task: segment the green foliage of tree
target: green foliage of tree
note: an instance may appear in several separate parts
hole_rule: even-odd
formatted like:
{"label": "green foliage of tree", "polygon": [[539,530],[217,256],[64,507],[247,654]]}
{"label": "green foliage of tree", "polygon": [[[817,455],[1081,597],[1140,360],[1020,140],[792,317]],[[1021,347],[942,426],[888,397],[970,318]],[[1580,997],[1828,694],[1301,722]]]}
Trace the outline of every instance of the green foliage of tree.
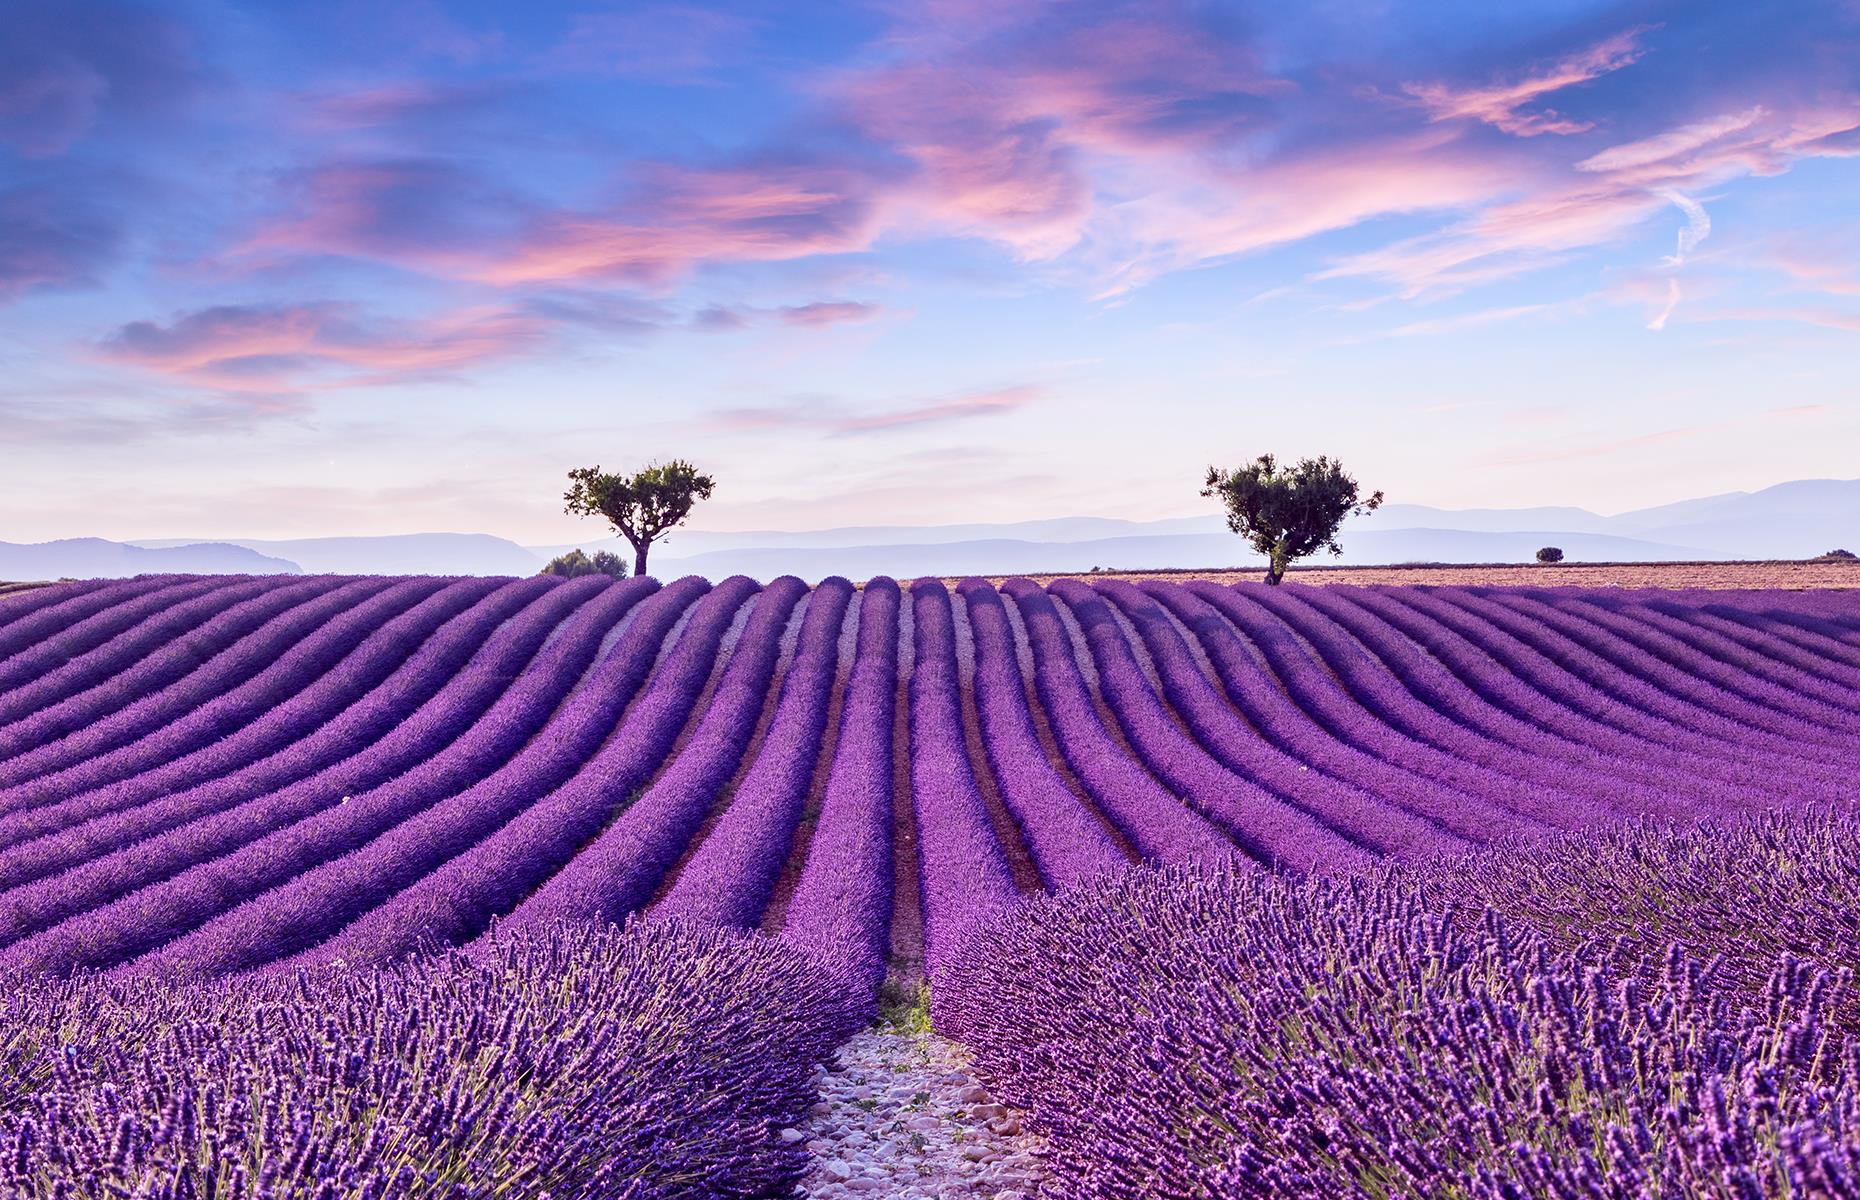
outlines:
{"label": "green foliage of tree", "polygon": [[570,578],[599,574],[620,578],[628,573],[626,565],[619,556],[607,551],[599,551],[591,557],[581,550],[577,549],[554,558],[539,574]]}
{"label": "green foliage of tree", "polygon": [[1342,553],[1335,536],[1346,516],[1374,511],[1384,500],[1381,490],[1359,502],[1359,485],[1338,463],[1325,456],[1302,459],[1288,469],[1281,469],[1273,455],[1266,454],[1236,471],[1209,467],[1201,495],[1218,498],[1225,507],[1228,527],[1249,541],[1253,548],[1269,558],[1266,583],[1279,585],[1290,562],[1326,547],[1333,555]]}
{"label": "green foliage of tree", "polygon": [[570,515],[603,517],[634,549],[634,574],[645,575],[650,545],[686,519],[697,501],[712,497],[715,480],[682,459],[661,464],[652,464],[630,476],[604,473],[599,466],[570,470],[571,489],[564,494],[565,509]]}
{"label": "green foliage of tree", "polygon": [[1553,564],[1561,562],[1564,557],[1564,553],[1559,547],[1551,546],[1546,546],[1539,549],[1536,553],[1536,561],[1541,564]]}

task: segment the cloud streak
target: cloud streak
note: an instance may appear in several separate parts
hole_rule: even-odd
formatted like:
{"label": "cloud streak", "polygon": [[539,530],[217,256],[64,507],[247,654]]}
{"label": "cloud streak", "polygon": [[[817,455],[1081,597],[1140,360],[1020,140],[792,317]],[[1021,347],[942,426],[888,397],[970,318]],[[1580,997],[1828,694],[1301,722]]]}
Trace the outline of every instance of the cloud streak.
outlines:
{"label": "cloud streak", "polygon": [[1582,84],[1632,65],[1646,52],[1639,42],[1647,29],[1626,30],[1514,82],[1462,89],[1439,83],[1405,84],[1402,90],[1426,109],[1431,122],[1471,119],[1520,137],[1533,137],[1544,134],[1573,135],[1594,129],[1595,122],[1574,119],[1547,108],[1539,112],[1520,112],[1522,107],[1552,93]]}
{"label": "cloud streak", "polygon": [[468,309],[414,322],[373,318],[352,305],[318,302],[275,305],[224,305],[184,313],[167,325],[142,320],[122,326],[98,344],[98,353],[109,362],[151,370],[189,383],[260,393],[413,382],[506,358],[533,348],[543,334],[538,320],[510,310]]}
{"label": "cloud streak", "polygon": [[852,412],[837,404],[820,401],[807,401],[785,406],[746,407],[727,410],[717,415],[711,426],[730,433],[788,430],[840,436],[868,435],[959,422],[1017,411],[1043,397],[1044,389],[1036,385],[1016,385],[931,399],[896,408],[874,412]]}

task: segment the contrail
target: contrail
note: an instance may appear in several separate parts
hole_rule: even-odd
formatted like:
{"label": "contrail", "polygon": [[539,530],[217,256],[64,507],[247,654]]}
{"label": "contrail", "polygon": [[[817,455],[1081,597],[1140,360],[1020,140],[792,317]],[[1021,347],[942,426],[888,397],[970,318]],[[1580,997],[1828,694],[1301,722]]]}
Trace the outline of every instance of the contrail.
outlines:
{"label": "contrail", "polygon": [[[1711,231],[1710,217],[1701,204],[1675,189],[1661,189],[1659,194],[1682,210],[1687,218],[1686,225],[1678,231],[1675,253],[1662,259],[1663,265],[1676,270],[1684,266],[1690,256]],[[1677,276],[1669,276],[1667,301],[1663,309],[1648,323],[1647,329],[1657,331],[1662,330],[1684,295]]]}
{"label": "contrail", "polygon": [[1662,330],[1680,301],[1682,294],[1679,282],[1676,278],[1669,278],[1668,298],[1664,309],[1648,323],[1647,329],[1657,331]]}
{"label": "contrail", "polygon": [[1679,231],[1677,237],[1676,254],[1664,258],[1664,262],[1674,267],[1683,265],[1689,256],[1711,231],[1711,222],[1708,214],[1698,202],[1673,189],[1663,189],[1660,194],[1683,211],[1687,218],[1687,225]]}

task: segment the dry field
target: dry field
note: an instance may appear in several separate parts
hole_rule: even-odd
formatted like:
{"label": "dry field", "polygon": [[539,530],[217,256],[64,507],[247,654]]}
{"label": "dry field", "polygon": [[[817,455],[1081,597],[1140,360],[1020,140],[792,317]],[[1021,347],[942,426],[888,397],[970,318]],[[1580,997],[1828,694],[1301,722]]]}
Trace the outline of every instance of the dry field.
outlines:
{"label": "dry field", "polygon": [[[1292,567],[1287,582],[1306,584],[1412,584],[1442,586],[1533,586],[1701,589],[1765,589],[1808,590],[1860,588],[1860,562],[1769,561],[1765,562],[1702,562],[1529,565],[1525,564],[1423,565],[1344,567]],[[1262,580],[1262,569],[1165,569],[1146,572],[1104,572],[1082,577],[1096,579],[1192,578],[1224,583]],[[1036,575],[1030,577],[1043,585],[1063,575]]]}

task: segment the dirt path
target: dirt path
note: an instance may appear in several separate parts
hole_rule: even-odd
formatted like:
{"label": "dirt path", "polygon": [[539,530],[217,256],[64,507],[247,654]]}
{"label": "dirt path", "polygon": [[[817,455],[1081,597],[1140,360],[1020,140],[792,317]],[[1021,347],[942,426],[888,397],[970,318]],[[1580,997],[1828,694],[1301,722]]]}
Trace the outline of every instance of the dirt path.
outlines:
{"label": "dirt path", "polygon": [[819,1079],[820,1096],[805,1126],[782,1131],[782,1138],[803,1143],[813,1156],[812,1167],[795,1194],[813,1200],[867,1196],[915,1200],[1030,1200],[1042,1176],[1037,1140],[1022,1131],[1018,1114],[998,1104],[970,1074],[967,1051],[933,1034],[919,1012],[863,1032],[843,1045],[834,1064]]}

